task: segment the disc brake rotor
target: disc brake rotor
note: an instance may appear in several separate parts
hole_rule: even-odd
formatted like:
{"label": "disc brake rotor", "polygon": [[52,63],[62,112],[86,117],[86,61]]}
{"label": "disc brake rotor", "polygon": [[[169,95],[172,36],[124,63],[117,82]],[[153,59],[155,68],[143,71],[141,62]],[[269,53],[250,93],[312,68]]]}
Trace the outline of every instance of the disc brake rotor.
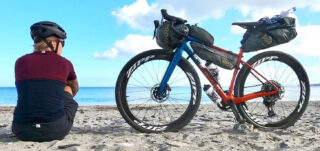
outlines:
{"label": "disc brake rotor", "polygon": [[160,85],[156,84],[158,85],[153,86],[151,89],[151,95],[150,93],[152,100],[154,100],[156,102],[160,103],[164,102],[169,98],[171,89],[169,85],[166,86],[164,90],[160,96],[157,95],[160,88]]}

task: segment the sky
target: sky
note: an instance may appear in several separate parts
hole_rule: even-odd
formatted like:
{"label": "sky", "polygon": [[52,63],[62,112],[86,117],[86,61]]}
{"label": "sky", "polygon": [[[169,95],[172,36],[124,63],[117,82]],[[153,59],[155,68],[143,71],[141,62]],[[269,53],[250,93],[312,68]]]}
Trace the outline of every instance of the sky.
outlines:
{"label": "sky", "polygon": [[[201,0],[197,1],[189,0],[124,0],[120,1],[94,0],[87,1],[83,0],[58,0],[54,1],[38,0],[1,0],[0,11],[0,87],[8,87],[15,86],[14,71],[14,65],[16,60],[20,57],[33,51],[33,42],[30,36],[30,27],[33,23],[46,20],[55,22],[62,26],[66,31],[68,36],[62,56],[68,59],[73,63],[78,79],[80,87],[102,87],[107,86],[111,87],[115,86],[116,81],[121,69],[130,58],[139,53],[150,49],[159,48],[156,43],[152,38],[154,26],[152,20],[161,19],[160,9],[164,8],[168,10],[169,14],[182,17],[188,20],[189,24],[197,24],[211,33],[215,39],[215,45],[237,53],[239,52],[240,42],[245,31],[238,27],[231,26],[231,22],[242,21],[254,21],[266,16],[270,17],[294,6],[298,9],[292,16],[297,18],[297,28],[298,36],[294,40],[287,44],[269,48],[273,50],[280,50],[290,54],[299,60],[305,68],[309,76],[310,83],[320,83],[320,48],[319,44],[320,26],[320,1],[316,0],[303,1],[299,0],[282,1],[276,0],[243,0],[239,1],[225,0]],[[228,85],[232,74],[230,71],[220,71],[222,85]],[[244,59],[247,60],[254,55],[263,51],[246,53]]]}

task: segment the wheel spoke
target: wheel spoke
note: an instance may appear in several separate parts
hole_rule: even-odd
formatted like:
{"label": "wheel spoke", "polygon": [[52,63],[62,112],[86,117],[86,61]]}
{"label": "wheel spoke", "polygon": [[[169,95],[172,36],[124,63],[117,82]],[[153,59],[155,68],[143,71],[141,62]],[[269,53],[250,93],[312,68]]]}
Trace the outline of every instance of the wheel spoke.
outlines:
{"label": "wheel spoke", "polygon": [[150,61],[152,66],[152,68],[154,72],[156,77],[157,83],[160,83],[159,76],[158,78],[159,74],[159,73],[155,71],[155,68],[153,62],[155,61]]}
{"label": "wheel spoke", "polygon": [[[292,84],[296,81],[298,81],[299,82],[297,78],[295,76],[291,81],[289,80],[290,81],[286,84],[283,85],[288,86],[290,85],[288,84]],[[298,86],[298,83],[297,84]]]}
{"label": "wheel spoke", "polygon": [[257,84],[255,85],[246,86],[243,88],[246,88],[257,87],[260,86],[261,88],[262,84]]}
{"label": "wheel spoke", "polygon": [[177,82],[175,80],[177,79],[180,74],[181,74],[182,70],[180,70],[175,76],[171,82],[168,84],[171,85],[175,82]]}
{"label": "wheel spoke", "polygon": [[147,79],[143,76],[144,75],[139,72],[141,71],[137,71],[137,73],[141,76],[144,81],[144,83],[145,81],[148,87],[153,87],[149,84],[148,80],[145,80]]}
{"label": "wheel spoke", "polygon": [[[181,108],[184,108],[184,106],[174,99],[171,98],[168,100],[174,104],[180,105]],[[172,102],[173,101],[175,102]]]}
{"label": "wheel spoke", "polygon": [[[153,77],[152,75],[146,66],[143,66],[145,70],[146,70],[152,81],[157,81],[155,77],[154,79],[154,75]],[[151,60],[151,62],[152,62],[152,61]]]}
{"label": "wheel spoke", "polygon": [[[201,89],[199,78],[195,76],[196,72],[188,62],[185,59],[179,60],[184,62],[178,64],[172,74],[162,95],[160,96],[155,96],[155,92],[159,90],[159,85],[169,65],[172,58],[172,53],[152,50],[152,51],[157,52],[151,60],[145,61],[149,57],[140,55],[140,58],[135,58],[136,62],[129,61],[130,65],[124,66],[128,68],[126,72],[122,72],[121,74],[127,74],[128,72],[132,72],[129,77],[121,75],[125,78],[120,85],[116,87],[116,91],[122,92],[120,94],[125,96],[116,97],[118,109],[125,113],[122,115],[131,126],[133,124],[138,126],[138,130],[145,132],[158,132],[163,130],[170,130],[170,125],[174,125],[175,129],[178,126],[173,123],[179,123],[178,127],[181,127],[187,124],[195,114],[198,107],[190,103],[192,94],[191,80],[185,72],[188,71],[196,82],[196,87]],[[186,112],[191,112],[190,116],[181,116]],[[197,98],[202,93],[198,93],[196,97]],[[197,104],[198,104],[200,100],[196,98]],[[163,126],[169,126],[165,129]],[[148,52],[148,56],[152,53]],[[160,54],[162,55],[155,55]],[[141,122],[143,123],[136,123]]]}
{"label": "wheel spoke", "polygon": [[138,90],[136,91],[128,91],[126,92],[127,94],[130,93],[143,92],[147,92],[151,90]]}
{"label": "wheel spoke", "polygon": [[[249,118],[256,126],[261,127],[278,127],[285,126],[289,125],[291,121],[295,122],[296,120],[297,113],[296,109],[300,99],[302,91],[300,82],[302,79],[306,79],[305,76],[301,76],[300,64],[290,58],[285,56],[285,54],[278,54],[282,56],[277,58],[280,59],[269,61],[259,62],[259,66],[256,66],[256,70],[276,86],[280,89],[279,94],[275,94],[261,97],[253,99],[245,103],[242,103],[240,107],[242,108],[246,108],[248,109],[238,110],[241,112],[247,112],[243,118]],[[238,76],[244,78],[239,81],[241,85],[239,86],[240,90],[235,89],[237,95],[242,95],[252,94],[255,92],[259,92],[263,90],[272,91],[273,87],[270,87],[266,80],[259,81],[250,71],[251,70],[246,69],[245,72],[240,72]],[[267,58],[267,55],[256,57],[256,61],[260,61],[263,57]],[[273,110],[274,115],[270,114]],[[273,57],[276,54],[272,54]],[[260,77],[259,75],[256,76]]]}
{"label": "wheel spoke", "polygon": [[171,88],[181,88],[190,87],[190,85],[180,85],[176,86],[171,86]]}
{"label": "wheel spoke", "polygon": [[252,114],[257,107],[258,105],[259,107],[259,103],[256,103],[255,107],[250,111]]}
{"label": "wheel spoke", "polygon": [[[132,79],[139,83],[141,87],[143,87],[147,89],[151,89],[151,87],[149,86],[144,85],[143,83],[136,79],[137,78],[132,77]],[[129,84],[132,85],[136,85],[134,84]]]}
{"label": "wheel spoke", "polygon": [[172,93],[169,95],[177,95],[186,94],[190,94],[192,92],[183,92],[185,93],[181,92],[183,93]]}
{"label": "wheel spoke", "polygon": [[[270,70],[269,66],[269,62],[271,61],[267,61],[266,63],[269,73],[269,77],[271,78],[273,77]],[[271,81],[272,80],[274,79],[271,79]],[[268,79],[269,79],[269,78],[268,77]]]}
{"label": "wheel spoke", "polygon": [[[142,110],[142,109],[146,108],[147,104],[143,104],[145,105],[141,105],[143,106],[141,107],[136,106],[136,107],[138,111],[139,112],[135,115],[138,116],[139,114]],[[150,100],[150,99],[146,102],[148,103]],[[139,110],[139,108],[140,108],[140,109]]]}
{"label": "wheel spoke", "polygon": [[282,73],[278,81],[281,81],[283,74],[286,73],[287,68],[288,70],[288,65]]}
{"label": "wheel spoke", "polygon": [[149,101],[150,97],[144,97],[142,98],[134,98],[134,100],[128,100],[128,102],[131,101],[143,100],[148,99]]}
{"label": "wheel spoke", "polygon": [[[263,69],[263,66],[262,68],[260,64],[259,69],[262,69],[260,70],[262,73],[262,75],[266,75]],[[257,71],[258,71],[258,70],[257,69]]]}
{"label": "wheel spoke", "polygon": [[287,75],[283,82],[280,83],[285,83],[289,78],[292,72],[291,70],[290,74]]}

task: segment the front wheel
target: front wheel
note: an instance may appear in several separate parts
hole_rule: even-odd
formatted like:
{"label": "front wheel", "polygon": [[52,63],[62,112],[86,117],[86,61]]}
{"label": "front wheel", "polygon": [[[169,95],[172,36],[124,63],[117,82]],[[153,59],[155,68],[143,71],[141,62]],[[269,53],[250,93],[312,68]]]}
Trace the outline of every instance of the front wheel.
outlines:
{"label": "front wheel", "polygon": [[189,123],[195,114],[199,106],[201,98],[201,87],[199,78],[195,70],[186,59],[182,58],[175,68],[169,81],[163,93],[160,97],[157,94],[163,76],[171,60],[173,59],[174,53],[166,50],[150,50],[140,54],[131,59],[123,68],[118,77],[115,92],[117,107],[123,117],[129,125],[141,132],[150,133],[166,131],[177,131]]}
{"label": "front wheel", "polygon": [[[238,109],[240,113],[248,122],[253,124],[255,127],[264,128],[285,128],[293,125],[302,115],[306,109],[309,99],[310,89],[308,77],[302,65],[293,57],[285,53],[274,51],[268,51],[259,54],[251,58],[247,63],[249,64],[263,76],[279,88],[279,92],[273,95],[261,97],[247,101],[243,103],[237,104]],[[251,73],[255,73],[249,67],[244,65],[240,71],[237,78],[235,88],[235,96],[240,97],[255,92],[269,92],[274,90],[274,88],[271,84],[264,80],[259,80]]]}

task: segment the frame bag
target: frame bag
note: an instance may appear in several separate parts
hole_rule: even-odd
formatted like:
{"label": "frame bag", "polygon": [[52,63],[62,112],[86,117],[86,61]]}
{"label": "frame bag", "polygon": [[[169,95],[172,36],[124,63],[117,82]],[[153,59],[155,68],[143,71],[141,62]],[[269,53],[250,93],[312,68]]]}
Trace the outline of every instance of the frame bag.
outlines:
{"label": "frame bag", "polygon": [[244,52],[250,52],[268,48],[274,46],[289,42],[297,36],[297,33],[295,27],[295,18],[289,17],[285,17],[283,18],[282,18],[277,22],[273,24],[263,24],[257,27],[249,29],[246,31],[241,42],[243,49],[244,47]]}
{"label": "frame bag", "polygon": [[194,42],[191,42],[191,46],[195,53],[202,59],[208,61],[210,61],[219,66],[225,69],[229,69],[229,70],[233,69],[236,65],[238,60],[237,57],[232,54],[220,51],[202,44]]}

